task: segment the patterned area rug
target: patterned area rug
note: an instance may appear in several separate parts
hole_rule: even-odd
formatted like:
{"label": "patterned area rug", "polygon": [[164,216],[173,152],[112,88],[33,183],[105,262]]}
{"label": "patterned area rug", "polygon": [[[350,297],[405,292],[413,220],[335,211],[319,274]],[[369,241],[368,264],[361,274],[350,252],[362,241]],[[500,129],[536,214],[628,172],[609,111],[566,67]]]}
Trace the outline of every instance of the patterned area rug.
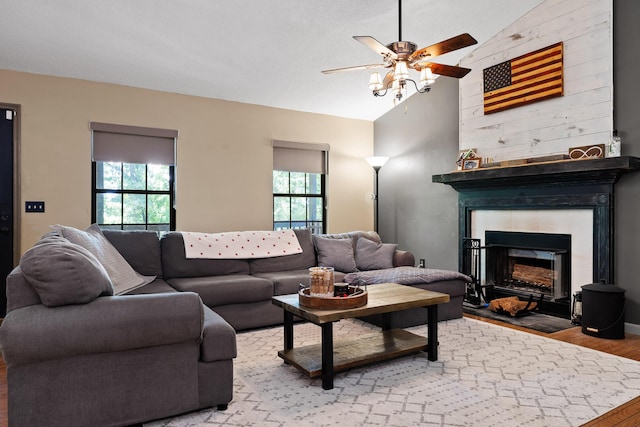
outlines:
{"label": "patterned area rug", "polygon": [[[334,390],[323,391],[320,379],[311,380],[276,356],[283,345],[282,327],[238,333],[238,357],[235,364],[234,398],[226,411],[206,410],[144,424],[151,427],[232,426],[476,426],[578,426],[640,395],[640,362],[615,356],[554,340],[466,318],[439,323],[439,361],[431,362],[421,353],[344,372],[336,376]],[[348,320],[334,325],[334,338],[353,337],[378,328],[360,321]],[[299,324],[294,327],[295,345],[320,342],[320,328],[311,324]],[[413,327],[412,332],[425,336],[427,327]]]}

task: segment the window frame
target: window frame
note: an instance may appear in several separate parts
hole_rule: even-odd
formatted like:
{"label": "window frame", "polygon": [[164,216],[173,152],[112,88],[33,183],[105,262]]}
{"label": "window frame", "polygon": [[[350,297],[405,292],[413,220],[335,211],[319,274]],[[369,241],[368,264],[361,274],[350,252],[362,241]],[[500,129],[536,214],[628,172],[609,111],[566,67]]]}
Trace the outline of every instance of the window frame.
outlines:
{"label": "window frame", "polygon": [[[124,223],[124,207],[122,210],[120,224],[102,224],[97,221],[97,194],[119,194],[123,196],[126,194],[162,195],[169,195],[170,212],[169,231],[175,231],[176,227],[175,188],[175,165],[164,165],[169,167],[169,190],[150,190],[146,189],[148,185],[147,179],[148,175],[148,168],[149,162],[145,164],[145,190],[105,189],[97,189],[98,166],[96,161],[92,161],[92,190],[91,213],[92,223],[97,223],[101,228],[116,229],[119,225],[119,229],[126,230],[142,229],[149,230],[149,226],[160,225],[148,222],[149,215],[147,210],[146,220],[144,224],[134,224]],[[128,162],[111,161],[114,163],[120,163],[121,167]],[[146,203],[144,208],[148,210],[148,203]],[[159,231],[152,228],[150,229],[154,231]]]}
{"label": "window frame", "polygon": [[[293,227],[293,223],[302,221],[291,220],[291,207],[293,206],[292,199],[320,198],[322,201],[322,221],[309,220],[308,215],[308,210],[306,211],[305,228],[310,228],[313,234],[324,234],[326,229],[327,215],[326,178],[326,173],[295,172],[275,169],[272,172],[272,208],[273,230],[288,228],[301,228],[299,227]],[[305,173],[305,183],[309,175],[319,175],[320,179],[320,193],[291,193],[291,173]],[[275,201],[276,197],[281,198],[289,198],[289,205],[290,213],[288,221],[276,221],[275,216]],[[273,186],[273,174],[274,172],[289,173],[289,193],[275,193]],[[314,225],[320,223],[321,229]],[[275,224],[282,224],[278,229]],[[288,226],[283,225],[288,224]]]}

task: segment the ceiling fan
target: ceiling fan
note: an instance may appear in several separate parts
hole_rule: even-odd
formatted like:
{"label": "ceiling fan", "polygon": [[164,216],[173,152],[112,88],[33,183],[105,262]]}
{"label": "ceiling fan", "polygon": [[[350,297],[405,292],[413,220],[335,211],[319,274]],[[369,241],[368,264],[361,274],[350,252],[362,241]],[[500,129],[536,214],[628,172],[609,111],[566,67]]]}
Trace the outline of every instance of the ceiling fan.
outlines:
{"label": "ceiling fan", "polygon": [[[382,56],[384,63],[355,66],[321,71],[325,74],[328,74],[367,69],[390,68],[382,80],[379,72],[373,72],[370,77],[369,86],[375,96],[384,96],[390,89],[394,96],[394,103],[400,103],[406,96],[406,88],[407,82],[412,82],[419,93],[429,92],[431,84],[435,81],[434,74],[457,78],[462,78],[472,70],[466,68],[430,62],[434,57],[472,45],[477,44],[477,40],[467,33],[462,34],[429,46],[419,49],[415,43],[402,40],[402,23],[401,0],[398,0],[399,18],[399,41],[384,45],[371,36],[354,36],[353,38]],[[409,76],[409,68],[420,72],[420,79],[418,84]]]}

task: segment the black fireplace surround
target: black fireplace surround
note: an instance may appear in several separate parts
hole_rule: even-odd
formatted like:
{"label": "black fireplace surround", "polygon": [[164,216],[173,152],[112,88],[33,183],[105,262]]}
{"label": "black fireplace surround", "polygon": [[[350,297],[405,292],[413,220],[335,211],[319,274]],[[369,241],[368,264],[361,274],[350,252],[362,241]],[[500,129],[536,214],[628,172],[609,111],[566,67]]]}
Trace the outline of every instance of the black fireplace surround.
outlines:
{"label": "black fireplace surround", "polygon": [[458,193],[459,219],[459,266],[462,270],[463,251],[462,238],[471,236],[471,213],[475,210],[501,210],[592,209],[594,223],[593,232],[593,284],[603,280],[607,283],[614,283],[613,267],[614,263],[613,243],[614,235],[614,186],[623,174],[640,169],[640,158],[624,156],[615,158],[558,161],[517,166],[467,170],[432,176],[432,182],[451,185]]}

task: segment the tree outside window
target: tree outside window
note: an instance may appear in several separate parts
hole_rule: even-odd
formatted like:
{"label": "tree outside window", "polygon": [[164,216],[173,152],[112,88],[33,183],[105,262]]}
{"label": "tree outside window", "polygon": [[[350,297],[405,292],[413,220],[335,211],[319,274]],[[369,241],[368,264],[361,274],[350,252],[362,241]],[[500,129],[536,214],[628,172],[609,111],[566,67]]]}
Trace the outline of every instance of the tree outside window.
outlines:
{"label": "tree outside window", "polygon": [[92,211],[93,221],[105,229],[142,230],[168,231],[175,228],[175,210],[172,205],[173,195],[173,181],[174,167],[169,165],[141,164],[97,161],[93,163],[94,172],[93,199],[93,207]]}
{"label": "tree outside window", "polygon": [[324,234],[326,213],[325,206],[325,179],[323,174],[313,173],[278,171],[273,170],[273,224],[274,230],[289,228],[310,228],[314,234]]}

